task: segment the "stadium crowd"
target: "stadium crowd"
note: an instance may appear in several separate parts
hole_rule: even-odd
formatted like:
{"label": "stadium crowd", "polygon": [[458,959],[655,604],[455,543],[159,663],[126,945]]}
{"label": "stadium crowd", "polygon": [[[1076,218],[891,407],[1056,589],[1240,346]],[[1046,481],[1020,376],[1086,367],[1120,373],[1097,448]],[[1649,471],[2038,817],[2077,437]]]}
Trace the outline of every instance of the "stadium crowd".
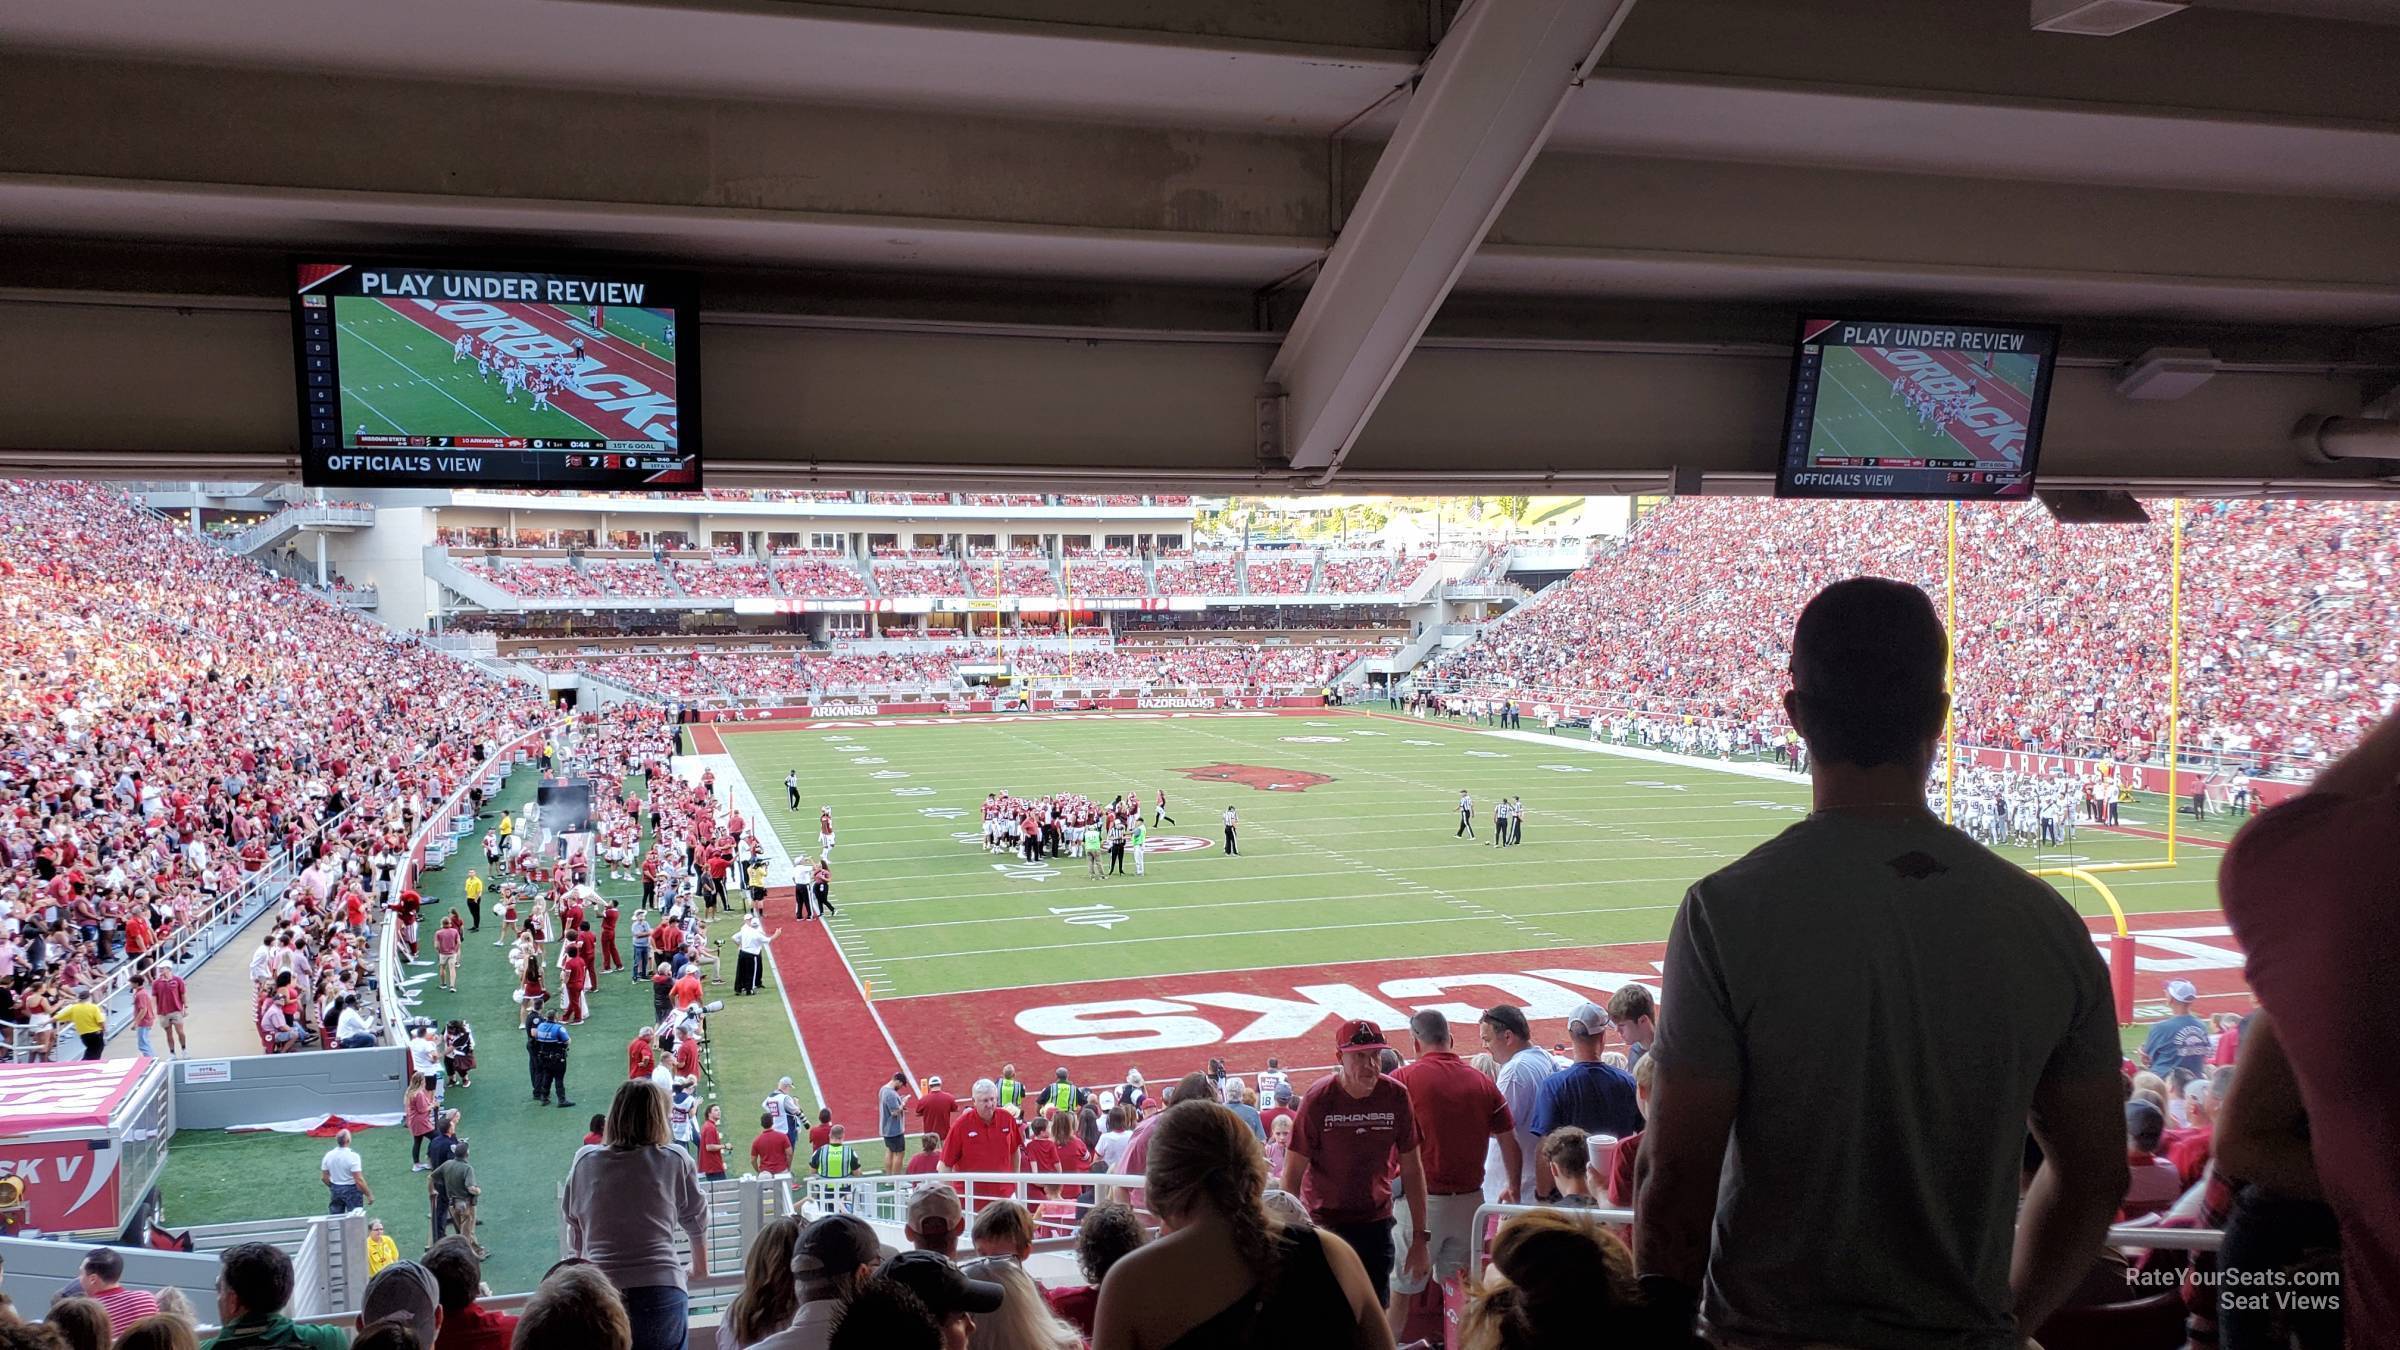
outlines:
{"label": "stadium crowd", "polygon": [[[1629,540],[1431,664],[1427,682],[1553,697],[1591,697],[1612,707],[1780,727],[1787,620],[1814,590],[1838,577],[1878,571],[1944,594],[1945,514],[1938,504],[1777,502],[1694,498],[1667,503],[1644,517]],[[2400,691],[2400,537],[2391,508],[2366,503],[2227,501],[2196,504],[2187,513],[2183,595],[2185,744],[2262,764],[2320,761],[2355,738]],[[1964,505],[1958,510],[1958,732],[1961,743],[2142,761],[2161,750],[2165,734],[2169,544],[2165,504],[2154,503],[2150,526],[2060,526],[2039,505]]]}
{"label": "stadium crowd", "polygon": [[962,597],[969,594],[966,574],[956,560],[932,562],[888,562],[879,558],[872,569],[877,591],[886,596]]}
{"label": "stadium crowd", "polygon": [[545,706],[537,694],[398,635],[179,531],[113,489],[84,483],[0,484],[0,609],[7,676],[0,688],[0,899],[0,1020],[21,1028],[11,1039],[56,1053],[64,1023],[96,1054],[105,983],[115,974],[143,974],[132,1004],[141,1041],[180,1020],[180,982],[165,974],[216,902],[287,861],[295,873],[274,899],[282,908],[268,965],[275,998],[260,1005],[262,1039],[274,1050],[322,1039],[342,997],[365,992],[360,943],[370,909],[390,902],[397,856],[412,827],[478,763],[477,748],[537,723]]}
{"label": "stadium crowd", "polygon": [[1242,565],[1248,594],[1300,594],[1308,591],[1315,569],[1314,557],[1295,557],[1288,554],[1264,554],[1255,552],[1246,556]]}
{"label": "stadium crowd", "polygon": [[728,561],[709,564],[679,562],[672,564],[675,578],[685,594],[696,597],[755,597],[776,595],[775,584],[765,566],[749,561]]}
{"label": "stadium crowd", "polygon": [[786,595],[797,597],[832,598],[857,598],[866,595],[866,586],[855,565],[848,560],[821,556],[779,556],[774,561],[776,579]]}
{"label": "stadium crowd", "polygon": [[1240,592],[1234,555],[1201,553],[1187,550],[1166,550],[1158,553],[1153,564],[1158,593],[1162,595],[1228,595]]}

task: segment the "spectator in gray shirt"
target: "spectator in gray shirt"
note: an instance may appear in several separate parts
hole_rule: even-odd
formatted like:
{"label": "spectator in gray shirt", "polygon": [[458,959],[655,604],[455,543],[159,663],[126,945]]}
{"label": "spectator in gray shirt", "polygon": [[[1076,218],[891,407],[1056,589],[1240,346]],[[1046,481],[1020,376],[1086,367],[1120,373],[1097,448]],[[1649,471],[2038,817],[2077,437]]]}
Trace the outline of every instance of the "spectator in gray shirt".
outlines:
{"label": "spectator in gray shirt", "polygon": [[879,1117],[879,1133],[886,1151],[886,1171],[898,1171],[905,1160],[906,1127],[903,1089],[906,1085],[905,1073],[896,1071],[878,1094]]}
{"label": "spectator in gray shirt", "polygon": [[[2107,975],[2083,921],[2051,888],[1937,819],[1924,790],[1948,710],[1946,637],[1931,602],[1914,586],[1860,577],[1827,587],[1802,612],[1793,635],[1787,713],[1810,749],[1814,812],[1689,890],[1672,925],[1662,986],[1673,995],[1659,1019],[1652,1109],[1639,1158],[1637,1269],[1663,1329],[1689,1333],[1696,1308],[1714,1345],[2017,1350],[2083,1279],[2126,1186],[2119,1045]],[[1974,961],[1980,985],[2005,992],[1972,1012],[1974,1053],[1959,1054],[1959,960]],[[2028,1127],[2045,1160],[2019,1206],[2018,1181]]]}
{"label": "spectator in gray shirt", "polygon": [[632,1327],[632,1350],[685,1350],[689,1311],[685,1267],[673,1244],[679,1228],[689,1241],[691,1276],[707,1276],[705,1233],[708,1213],[692,1156],[669,1142],[666,1095],[648,1078],[622,1083],[610,1105],[602,1144],[582,1146],[572,1163],[561,1205],[570,1254],[590,1260],[622,1294],[625,1313]]}

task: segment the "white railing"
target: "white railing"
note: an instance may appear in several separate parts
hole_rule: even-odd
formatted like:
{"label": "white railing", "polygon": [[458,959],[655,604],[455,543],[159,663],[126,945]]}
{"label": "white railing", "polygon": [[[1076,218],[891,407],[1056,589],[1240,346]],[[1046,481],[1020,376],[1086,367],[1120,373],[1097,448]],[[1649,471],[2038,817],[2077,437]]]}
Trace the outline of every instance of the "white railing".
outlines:
{"label": "white railing", "polygon": [[[1036,1250],[1069,1250],[1073,1247],[1074,1226],[1095,1202],[1106,1202],[1120,1192],[1142,1188],[1145,1179],[1139,1175],[1107,1173],[1009,1172],[940,1172],[915,1174],[867,1173],[835,1181],[820,1177],[794,1178],[795,1184],[803,1184],[802,1211],[813,1217],[837,1212],[853,1214],[872,1223],[902,1225],[910,1199],[928,1184],[947,1184],[958,1191],[966,1207],[969,1224],[978,1209],[1001,1199],[1014,1199],[1036,1213]],[[1041,1197],[1034,1192],[1062,1188],[1092,1192],[1090,1201],[1074,1196],[1074,1217],[1044,1221],[1040,1211]]]}
{"label": "white railing", "polygon": [[[428,852],[439,834],[451,832],[451,823],[472,789],[514,764],[528,747],[536,748],[567,724],[557,721],[518,735],[466,776],[435,810],[430,811],[409,843],[407,861],[397,879],[396,889],[416,889],[416,875],[425,868]],[[404,1042],[399,1032],[407,1017],[400,984],[406,969],[396,953],[398,923],[386,915],[379,923],[377,942],[378,1001],[383,1033],[394,1045]]]}
{"label": "white railing", "polygon": [[294,530],[313,526],[372,527],[376,518],[375,507],[359,504],[304,503],[287,508],[245,529],[229,535],[213,537],[215,542],[238,556],[244,556]]}
{"label": "white railing", "polygon": [[[1567,1208],[1560,1206],[1486,1203],[1476,1210],[1471,1231],[1477,1236],[1472,1242],[1468,1275],[1470,1288],[1480,1279],[1485,1255],[1483,1236],[1494,1218],[1503,1219],[1516,1215],[1554,1209],[1598,1222],[1631,1227],[1636,1221],[1635,1212],[1629,1208],[1603,1206]],[[2108,1246],[2142,1249],[2214,1252],[2222,1248],[2223,1230],[2170,1228],[2121,1224],[2110,1227],[2104,1244]]]}

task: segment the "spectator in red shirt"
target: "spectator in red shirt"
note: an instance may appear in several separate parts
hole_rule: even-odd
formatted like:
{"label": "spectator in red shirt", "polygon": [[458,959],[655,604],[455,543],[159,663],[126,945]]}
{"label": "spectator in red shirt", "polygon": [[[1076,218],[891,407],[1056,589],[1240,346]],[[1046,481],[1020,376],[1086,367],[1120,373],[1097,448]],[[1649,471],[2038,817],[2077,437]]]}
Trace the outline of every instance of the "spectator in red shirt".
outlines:
{"label": "spectator in red shirt", "polygon": [[584,1145],[596,1145],[604,1142],[605,1113],[595,1113],[591,1118],[586,1135],[582,1141]]}
{"label": "spectator in red shirt", "polygon": [[957,1107],[957,1098],[941,1089],[942,1080],[937,1074],[925,1078],[925,1090],[913,1098],[908,1108],[920,1116],[925,1131],[946,1139]]}
{"label": "spectator in red shirt", "polygon": [[[1645,1129],[1619,1138],[1611,1161],[1605,1192],[1609,1204],[1616,1207],[1633,1208],[1636,1192],[1636,1166]],[[1638,1108],[1647,1121],[1652,1089],[1657,1073],[1655,1061],[1646,1054],[1633,1070]]]}
{"label": "spectator in red shirt", "polygon": [[1082,1218],[1076,1234],[1076,1259],[1086,1284],[1047,1290],[1047,1298],[1054,1311],[1087,1338],[1093,1336],[1099,1289],[1108,1271],[1119,1259],[1147,1242],[1147,1234],[1134,1210],[1119,1201],[1097,1205]]}
{"label": "spectator in red shirt", "polygon": [[[2400,1151],[2391,1146],[2392,1121],[2400,1118],[2400,1082],[2368,1047],[2381,1043],[2388,1022],[2392,953],[2400,948],[2400,851],[2391,842],[2400,836],[2400,715],[2388,716],[2358,747],[2320,775],[2306,794],[2262,814],[2241,832],[2223,862],[2220,881],[2226,913],[2247,956],[2246,975],[2272,1021],[2274,1035],[2302,1089],[2318,1176],[2342,1230],[2344,1331],[2353,1346],[2400,1344]],[[2246,1066],[2233,1100],[2238,1112],[2249,1078]]]}
{"label": "spectator in red shirt", "polygon": [[750,1157],[753,1170],[761,1174],[784,1175],[791,1171],[792,1143],[785,1133],[775,1127],[772,1113],[762,1112],[760,1117],[761,1131],[750,1144]]}
{"label": "spectator in red shirt", "polygon": [[674,982],[672,989],[672,998],[677,1011],[687,1011],[701,1002],[704,995],[703,986],[695,965],[687,968],[686,973]]}
{"label": "spectator in red shirt", "polygon": [[[1380,1056],[1388,1047],[1379,1029],[1369,1020],[1343,1022],[1334,1040],[1341,1068],[1311,1087],[1301,1100],[1298,1125],[1288,1149],[1281,1188],[1300,1197],[1317,1226],[1342,1238],[1358,1256],[1371,1281],[1378,1304],[1388,1308],[1394,1261],[1392,1175],[1394,1153],[1408,1213],[1413,1217],[1427,1214],[1426,1182],[1409,1090],[1380,1071]],[[1402,1265],[1402,1278],[1422,1283],[1430,1266],[1430,1235],[1420,1218],[1413,1224]]]}
{"label": "spectator in red shirt", "polygon": [[649,1078],[655,1067],[654,1028],[646,1026],[637,1031],[627,1047],[628,1079]]}
{"label": "spectator in red shirt", "polygon": [[441,1314],[437,1338],[426,1350],[509,1350],[518,1320],[513,1314],[486,1310],[477,1301],[481,1286],[481,1261],[469,1239],[453,1234],[432,1245],[420,1262],[433,1275],[438,1289]]}
{"label": "spectator in red shirt", "polygon": [[157,1313],[157,1299],[152,1293],[125,1288],[121,1283],[124,1267],[123,1257],[114,1248],[96,1247],[88,1252],[81,1265],[79,1280],[84,1295],[97,1302],[107,1314],[112,1336],[140,1319]]}
{"label": "spectator in red shirt", "polygon": [[172,967],[163,963],[156,967],[150,987],[164,1032],[168,1054],[190,1053],[184,1027],[187,1011],[187,997],[185,983]]}
{"label": "spectator in red shirt", "polygon": [[2213,1084],[2207,1080],[2197,1080],[2185,1086],[2184,1097],[2189,1125],[2183,1128],[2166,1130],[2163,1136],[2163,1154],[2176,1169],[2181,1186],[2188,1188],[2199,1183],[2211,1155],[2215,1109]]}
{"label": "spectator in red shirt", "polygon": [[830,1142],[832,1126],[832,1114],[829,1108],[820,1108],[817,1123],[808,1130],[808,1143],[812,1149],[825,1146]]}
{"label": "spectator in red shirt", "polygon": [[[943,1170],[950,1172],[1010,1172],[1016,1170],[1022,1142],[1021,1128],[1015,1115],[998,1110],[998,1087],[992,1079],[978,1079],[972,1088],[972,1106],[952,1123],[943,1150]],[[978,1202],[1007,1194],[1007,1188],[996,1183],[974,1188],[972,1198]]]}
{"label": "spectator in red shirt", "polygon": [[[1495,1083],[1452,1052],[1449,1021],[1441,1011],[1426,1008],[1411,1016],[1410,1031],[1416,1058],[1390,1076],[1407,1090],[1421,1155],[1426,1196],[1422,1210],[1413,1204],[1407,1209],[1414,1228],[1431,1232],[1427,1251],[1433,1280],[1464,1271],[1477,1241],[1473,1214],[1482,1203],[1486,1140],[1498,1143],[1510,1182],[1498,1198],[1503,1205],[1517,1202],[1514,1180],[1520,1174],[1522,1158],[1510,1109]],[[1393,1281],[1395,1321],[1404,1313],[1409,1298],[1424,1290],[1426,1279],[1405,1274]]]}
{"label": "spectator in red shirt", "polygon": [[939,1170],[941,1160],[940,1155],[944,1142],[942,1136],[932,1133],[921,1135],[919,1152],[908,1160],[905,1171],[907,1175],[933,1174]]}

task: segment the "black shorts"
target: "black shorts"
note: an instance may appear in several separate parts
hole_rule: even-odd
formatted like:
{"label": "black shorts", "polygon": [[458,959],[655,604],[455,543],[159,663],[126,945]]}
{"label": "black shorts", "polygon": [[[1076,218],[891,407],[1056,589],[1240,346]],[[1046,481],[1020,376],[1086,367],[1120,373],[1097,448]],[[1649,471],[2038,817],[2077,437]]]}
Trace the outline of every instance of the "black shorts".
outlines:
{"label": "black shorts", "polygon": [[1378,1305],[1388,1305],[1390,1298],[1390,1284],[1395,1258],[1393,1219],[1388,1217],[1382,1220],[1356,1224],[1320,1223],[1318,1227],[1343,1239],[1358,1256],[1373,1286]]}

